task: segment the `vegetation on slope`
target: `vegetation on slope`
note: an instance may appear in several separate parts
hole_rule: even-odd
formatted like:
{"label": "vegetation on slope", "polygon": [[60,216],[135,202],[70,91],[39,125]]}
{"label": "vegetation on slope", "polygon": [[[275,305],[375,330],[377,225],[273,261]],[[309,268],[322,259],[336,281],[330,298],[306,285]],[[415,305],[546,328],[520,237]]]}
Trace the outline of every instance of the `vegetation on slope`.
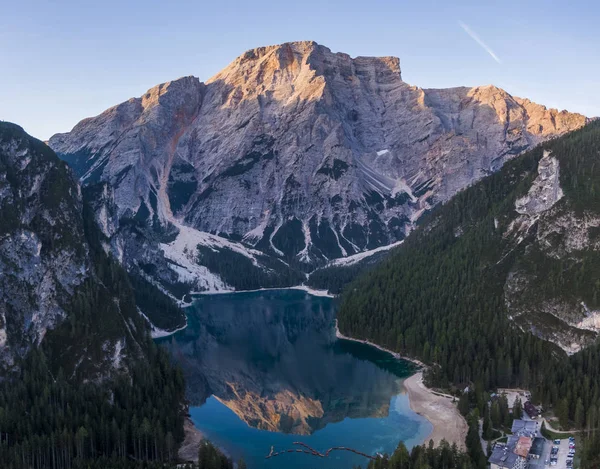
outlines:
{"label": "vegetation on slope", "polygon": [[20,375],[15,379],[4,382],[0,388],[0,430],[3,436],[0,452],[1,467],[12,468],[67,468],[100,458],[119,460],[129,459],[169,461],[176,457],[178,444],[183,440],[181,403],[183,396],[183,379],[179,371],[173,369],[166,354],[150,343],[147,350],[147,361],[131,368],[130,376],[120,375],[105,384],[81,383],[71,379],[61,370],[54,376],[46,357],[41,350],[33,350],[22,365]]}
{"label": "vegetation on slope", "polygon": [[[50,191],[58,209],[74,211],[72,231],[81,234],[82,239],[72,239],[81,253],[86,253],[89,267],[87,279],[71,294],[65,291],[62,298],[67,317],[52,330],[48,330],[40,344],[32,344],[30,352],[16,363],[15,371],[0,382],[0,466],[4,468],[50,468],[93,467],[92,461],[106,461],[104,467],[119,466],[121,462],[140,461],[170,461],[176,457],[178,445],[183,440],[184,383],[180,371],[173,367],[166,352],[158,348],[150,339],[147,322],[138,314],[132,289],[127,275],[120,265],[104,252],[91,210],[84,206],[83,212],[74,197],[75,185],[68,170],[49,149],[14,125],[0,124],[0,130],[9,132],[22,145],[28,145],[61,170],[54,171]],[[41,250],[52,248],[56,235],[51,222],[38,228],[42,242]],[[112,345],[117,341],[122,345],[114,352]],[[62,236],[61,243],[69,243],[69,238]],[[20,223],[18,215],[12,223]],[[16,179],[15,185],[24,183]],[[48,218],[54,215],[47,211]]]}
{"label": "vegetation on slope", "polygon": [[[339,313],[339,326],[343,333],[362,339],[368,339],[406,355],[416,357],[431,365],[427,378],[430,385],[461,389],[470,383],[480,390],[518,386],[531,388],[535,400],[553,406],[564,427],[597,428],[600,421],[600,345],[595,344],[570,357],[557,347],[522,330],[508,316],[504,295],[505,279],[514,265],[526,265],[544,275],[546,282],[539,280],[535,284],[554,297],[584,296],[590,308],[599,308],[600,275],[597,271],[597,254],[590,250],[579,251],[569,258],[540,264],[535,249],[528,249],[535,237],[535,228],[526,233],[522,242],[516,243],[503,236],[514,216],[515,200],[526,193],[537,174],[537,164],[542,156],[542,149],[538,148],[506,164],[502,170],[459,194],[448,203],[437,208],[414,233],[379,266],[361,277],[346,289]],[[600,213],[600,166],[597,161],[600,147],[600,123],[595,122],[580,130],[544,145],[560,160],[560,180],[565,196],[558,207],[561,213]]]}
{"label": "vegetation on slope", "polygon": [[326,290],[336,295],[341,293],[346,285],[352,282],[360,275],[378,265],[389,253],[388,251],[381,251],[349,265],[326,265],[311,272],[306,282],[307,285],[313,288]]}
{"label": "vegetation on slope", "polygon": [[140,310],[149,317],[153,325],[160,329],[169,330],[174,330],[185,326],[185,316],[182,312],[182,309],[175,303],[171,297],[164,293],[138,273],[133,271],[129,273],[129,277],[135,296],[136,303]]}
{"label": "vegetation on slope", "polygon": [[[167,354],[150,340],[145,322],[139,319],[127,275],[118,264],[106,256],[98,245],[91,242],[97,282],[87,282],[76,297],[68,319],[55,330],[49,332],[41,347],[33,350],[21,365],[20,375],[4,381],[0,386],[0,432],[3,436],[0,446],[0,460],[6,468],[50,468],[87,467],[90,461],[105,460],[107,466],[131,459],[142,461],[170,461],[176,458],[178,445],[183,439],[183,416],[184,382],[181,372],[173,367]],[[131,327],[136,327],[140,356],[128,362],[128,372],[111,375],[103,382],[90,382],[85,379],[88,371],[69,361],[69,355],[86,355],[86,344],[96,340],[104,340],[115,331],[115,320],[110,318],[116,311],[131,321]],[[107,358],[86,356],[86,360],[101,362]],[[113,302],[107,295],[115,296],[121,301]]]}
{"label": "vegetation on slope", "polygon": [[405,445],[401,442],[390,457],[386,456],[380,457],[367,466],[368,469],[474,469],[480,466],[473,464],[469,455],[459,451],[455,445],[450,446],[447,442],[442,441],[438,447],[434,447],[431,440],[428,446],[414,446],[410,452],[406,449]]}

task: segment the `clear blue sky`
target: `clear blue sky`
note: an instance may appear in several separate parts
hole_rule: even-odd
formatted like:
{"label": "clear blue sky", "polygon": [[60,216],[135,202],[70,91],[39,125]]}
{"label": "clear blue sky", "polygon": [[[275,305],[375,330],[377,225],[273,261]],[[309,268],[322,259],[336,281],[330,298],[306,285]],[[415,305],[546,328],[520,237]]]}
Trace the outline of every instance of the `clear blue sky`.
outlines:
{"label": "clear blue sky", "polygon": [[[532,0],[478,1],[384,1],[376,0],[314,1],[208,1],[58,0],[52,1],[4,0],[0,9],[0,119],[16,122],[36,137],[46,139],[56,132],[68,131],[79,121],[134,96],[140,96],[151,86],[185,75],[194,75],[205,81],[246,50],[255,47],[297,40],[314,40],[332,49],[353,55],[399,55],[404,81],[423,87],[495,84],[514,94],[550,106],[595,116],[600,115],[600,2],[579,0],[545,1]],[[460,26],[461,21],[499,57],[500,64]]]}

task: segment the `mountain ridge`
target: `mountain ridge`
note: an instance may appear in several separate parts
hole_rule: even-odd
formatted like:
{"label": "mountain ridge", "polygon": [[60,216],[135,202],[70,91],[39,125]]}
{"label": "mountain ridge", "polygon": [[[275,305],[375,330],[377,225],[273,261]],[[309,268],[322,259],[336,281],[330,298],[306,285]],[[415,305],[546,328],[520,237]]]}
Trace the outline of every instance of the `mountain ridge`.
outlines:
{"label": "mountain ridge", "polygon": [[310,40],[251,49],[204,83],[189,76],[151,88],[143,97],[132,99],[78,124],[70,133],[54,135],[48,144],[75,169],[85,186],[106,182],[113,188],[116,220],[138,218],[150,232],[176,232],[178,224],[262,251],[270,259],[284,261],[294,269],[308,270],[317,265],[403,240],[424,213],[482,177],[499,169],[507,160],[547,139],[579,127],[589,121],[584,116],[548,109],[491,86],[470,88],[422,89],[402,82],[399,58],[355,57],[332,51]]}

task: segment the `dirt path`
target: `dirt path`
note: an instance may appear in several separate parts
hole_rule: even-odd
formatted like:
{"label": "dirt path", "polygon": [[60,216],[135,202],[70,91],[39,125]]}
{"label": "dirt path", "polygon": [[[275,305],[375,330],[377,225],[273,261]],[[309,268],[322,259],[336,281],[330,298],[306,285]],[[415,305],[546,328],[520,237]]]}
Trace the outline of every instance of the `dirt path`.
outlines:
{"label": "dirt path", "polygon": [[550,431],[554,433],[561,434],[566,434],[577,433],[581,431],[579,430],[566,430],[566,431],[553,428],[551,424],[546,418],[542,419],[542,423],[545,423],[546,428]]}
{"label": "dirt path", "polygon": [[421,371],[403,381],[408,393],[410,406],[413,411],[426,418],[433,426],[433,431],[426,440],[427,443],[431,438],[437,446],[443,438],[451,444],[456,443],[460,449],[464,449],[468,427],[467,423],[458,410],[452,399],[434,393],[427,388],[423,383],[423,376]]}

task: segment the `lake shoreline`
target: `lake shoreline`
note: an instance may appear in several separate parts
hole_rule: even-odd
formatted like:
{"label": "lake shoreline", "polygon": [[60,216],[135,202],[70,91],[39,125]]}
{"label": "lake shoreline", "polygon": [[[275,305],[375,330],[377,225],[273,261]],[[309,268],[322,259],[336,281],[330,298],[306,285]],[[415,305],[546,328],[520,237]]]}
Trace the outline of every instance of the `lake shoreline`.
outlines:
{"label": "lake shoreline", "polygon": [[[297,285],[299,286],[264,288],[252,290],[218,291],[194,292],[190,293],[191,297],[198,296],[207,296],[216,295],[235,294],[261,292],[264,291],[289,290],[295,290],[304,291],[310,295],[317,297],[323,297],[332,298],[336,297],[326,290],[319,290],[313,289],[305,285]],[[151,329],[151,339],[159,339],[171,336],[172,335],[187,328],[188,326],[187,316],[185,325],[174,330],[170,331],[164,330],[156,327],[144,313],[140,311],[140,313],[150,325]],[[179,301],[179,307],[186,308],[193,305],[193,298],[191,302],[185,302]]]}
{"label": "lake shoreline", "polygon": [[338,325],[338,321],[336,318],[335,323],[335,332],[336,338],[361,343],[375,348],[379,350],[387,353],[391,355],[395,358],[411,362],[421,368],[426,369],[427,367],[424,363],[416,359],[404,356],[398,353],[388,349],[368,340],[359,339],[344,335],[339,329]]}
{"label": "lake shoreline", "polygon": [[432,424],[432,432],[424,439],[423,444],[432,439],[437,446],[443,438],[451,444],[456,443],[459,448],[464,449],[468,427],[464,417],[460,414],[456,405],[448,398],[434,392],[423,383],[423,370],[428,367],[420,361],[397,353],[370,341],[349,337],[340,332],[336,318],[335,325],[335,333],[337,338],[369,345],[389,354],[398,359],[409,361],[422,368],[402,382],[408,394],[410,408],[417,414],[422,416]]}
{"label": "lake shoreline", "polygon": [[268,287],[250,290],[229,290],[215,291],[193,292],[190,295],[197,296],[203,296],[218,295],[233,294],[250,293],[266,291],[289,290],[297,290],[304,291],[312,296],[333,298],[336,297],[327,290],[317,290],[305,285],[295,285],[297,286],[285,287]]}
{"label": "lake shoreline", "polygon": [[[184,463],[192,462],[194,463],[198,461],[200,443],[204,440],[207,439],[204,434],[194,423],[189,413],[184,420],[184,439],[178,451],[178,459]],[[222,454],[231,459],[231,456],[225,448],[218,446],[213,442],[211,442]]]}
{"label": "lake shoreline", "polygon": [[[334,323],[335,338],[367,345],[385,353],[399,360],[404,360],[413,364],[419,368],[412,376],[403,380],[403,386],[407,395],[408,405],[413,412],[428,421],[431,425],[431,430],[425,429],[428,434],[420,438],[418,444],[426,444],[430,439],[437,445],[443,438],[451,444],[456,443],[458,447],[465,448],[466,435],[468,428],[466,422],[459,412],[452,398],[447,398],[426,387],[423,382],[423,370],[427,367],[421,361],[404,356],[370,341],[346,336],[340,332],[337,318]],[[180,449],[179,454],[181,460],[194,460],[197,456],[198,445],[205,436],[202,430],[195,426],[189,414],[185,421],[185,439]],[[328,295],[315,295],[305,287],[293,287],[289,288],[263,289],[256,291],[275,290],[302,290],[314,296],[330,296]],[[238,292],[222,292],[223,294],[230,293],[249,293],[247,290]],[[223,453],[225,448],[219,448]]]}
{"label": "lake shoreline", "polygon": [[189,415],[185,417],[184,424],[184,439],[178,451],[178,458],[184,462],[194,462],[198,461],[198,452],[201,441],[204,439],[204,435],[194,424]]}
{"label": "lake shoreline", "polygon": [[431,423],[433,427],[432,431],[425,440],[424,443],[433,440],[436,447],[443,439],[451,444],[456,443],[459,448],[464,450],[468,428],[467,422],[459,412],[457,407],[453,401],[449,398],[433,392],[423,382],[423,372],[419,371],[403,381],[403,384],[408,394],[410,408],[416,413],[424,417]]}

